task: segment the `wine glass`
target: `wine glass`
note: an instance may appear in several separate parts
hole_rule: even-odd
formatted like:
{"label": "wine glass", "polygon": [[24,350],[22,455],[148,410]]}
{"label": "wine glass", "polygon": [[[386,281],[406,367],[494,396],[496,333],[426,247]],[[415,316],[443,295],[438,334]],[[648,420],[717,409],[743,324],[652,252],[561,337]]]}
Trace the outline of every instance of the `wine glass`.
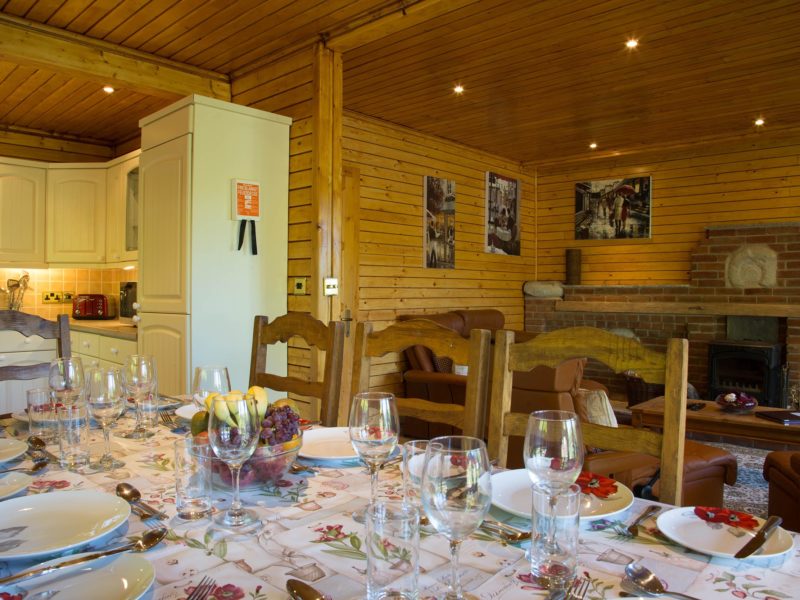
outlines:
{"label": "wine glass", "polygon": [[121,373],[117,368],[96,368],[88,371],[86,375],[86,397],[90,416],[101,425],[104,439],[104,453],[96,462],[89,465],[93,469],[100,471],[110,471],[122,467],[125,463],[113,457],[111,452],[109,427],[125,412],[127,399]]}
{"label": "wine glass", "polygon": [[239,475],[242,466],[254,453],[259,437],[260,429],[254,398],[250,395],[232,400],[227,400],[219,396],[215,397],[211,407],[208,428],[209,442],[216,456],[228,465],[232,475],[234,496],[230,508],[216,517],[215,521],[224,528],[239,533],[249,531],[262,524],[253,511],[242,508],[240,497]]}
{"label": "wine glass", "polygon": [[[152,356],[140,355],[131,355],[124,364],[121,371],[124,385],[127,392],[133,396],[136,409],[136,421],[133,430],[120,435],[129,439],[145,439],[153,436],[154,432],[148,430],[148,425],[152,425],[157,421],[156,412],[152,410],[150,399],[156,384],[156,377],[155,360]],[[144,413],[147,407],[147,414]]]}
{"label": "wine glass", "polygon": [[[555,514],[559,494],[565,493],[578,477],[582,469],[584,454],[579,418],[574,412],[553,410],[532,412],[529,417],[524,445],[523,458],[532,484],[544,490],[549,496],[550,514]],[[557,554],[559,549],[555,534],[556,518],[547,519],[548,527],[542,543],[550,554]]]}
{"label": "wine glass", "polygon": [[491,505],[491,469],[485,444],[481,439],[464,436],[443,436],[430,440],[426,453],[421,486],[422,505],[431,524],[449,540],[451,559],[451,580],[445,600],[458,600],[474,597],[463,592],[460,581],[458,559],[460,543],[480,526]]}
{"label": "wine glass", "polygon": [[[349,420],[349,434],[353,448],[368,468],[371,480],[370,504],[376,500],[377,494],[378,473],[382,464],[387,460],[397,446],[399,434],[399,419],[394,394],[379,392],[363,392],[355,395],[352,402]],[[355,520],[361,523],[365,522],[365,509],[352,514]]]}
{"label": "wine glass", "polygon": [[70,405],[80,400],[84,391],[84,371],[81,359],[77,357],[59,358],[51,361],[49,369],[49,387],[53,395],[53,404]]}
{"label": "wine glass", "polygon": [[225,394],[231,391],[231,387],[229,375],[227,368],[223,366],[197,366],[194,371],[192,390],[192,399],[196,406],[201,409],[205,409],[204,403],[207,396],[214,392]]}
{"label": "wine glass", "polygon": [[552,494],[556,494],[566,489],[575,482],[582,469],[584,454],[579,418],[574,412],[553,410],[532,412],[529,417],[523,453],[523,458],[530,478],[533,484],[544,488]]}

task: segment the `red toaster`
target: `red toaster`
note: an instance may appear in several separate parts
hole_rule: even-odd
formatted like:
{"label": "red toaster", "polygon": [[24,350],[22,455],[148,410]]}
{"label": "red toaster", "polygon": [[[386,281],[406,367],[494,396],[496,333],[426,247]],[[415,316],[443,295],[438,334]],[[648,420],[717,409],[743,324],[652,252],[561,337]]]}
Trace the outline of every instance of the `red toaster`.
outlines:
{"label": "red toaster", "polygon": [[75,319],[99,320],[104,319],[112,319],[116,317],[116,308],[113,302],[109,296],[102,294],[78,294],[73,299],[72,317]]}

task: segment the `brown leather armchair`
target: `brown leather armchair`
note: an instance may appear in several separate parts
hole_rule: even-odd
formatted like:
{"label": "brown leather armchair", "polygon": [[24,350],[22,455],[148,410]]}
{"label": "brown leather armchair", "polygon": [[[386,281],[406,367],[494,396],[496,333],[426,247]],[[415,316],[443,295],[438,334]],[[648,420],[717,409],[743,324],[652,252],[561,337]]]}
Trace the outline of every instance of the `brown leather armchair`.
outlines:
{"label": "brown leather armchair", "polygon": [[[405,355],[410,368],[404,374],[405,396],[424,399],[444,403],[464,404],[464,395],[466,387],[466,376],[453,373],[454,364],[446,357],[437,357],[425,346],[417,345],[406,349]],[[398,322],[415,318],[423,318],[436,322],[457,332],[463,337],[469,337],[471,330],[476,328],[489,330],[493,333],[504,326],[504,314],[496,309],[480,309],[476,310],[460,310],[430,315],[399,315]],[[454,434],[455,430],[451,427],[439,424],[431,424],[414,418],[403,418],[401,424],[401,429],[405,437],[421,439],[429,439],[436,436]]]}
{"label": "brown leather armchair", "polygon": [[763,468],[763,475],[769,484],[768,511],[770,515],[776,515],[783,518],[782,527],[795,531],[800,531],[800,478],[800,452],[794,451],[775,451],[769,453],[765,460]]}

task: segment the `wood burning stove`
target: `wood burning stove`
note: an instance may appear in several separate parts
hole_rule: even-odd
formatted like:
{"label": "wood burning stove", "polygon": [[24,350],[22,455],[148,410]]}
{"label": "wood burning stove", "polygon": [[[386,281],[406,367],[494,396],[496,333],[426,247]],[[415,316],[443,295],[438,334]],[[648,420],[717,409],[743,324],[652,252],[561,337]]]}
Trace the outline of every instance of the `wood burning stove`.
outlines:
{"label": "wood burning stove", "polygon": [[729,340],[720,340],[709,342],[709,387],[710,399],[714,399],[718,394],[735,391],[745,392],[758,399],[760,405],[786,408],[782,388],[782,344],[757,341]]}

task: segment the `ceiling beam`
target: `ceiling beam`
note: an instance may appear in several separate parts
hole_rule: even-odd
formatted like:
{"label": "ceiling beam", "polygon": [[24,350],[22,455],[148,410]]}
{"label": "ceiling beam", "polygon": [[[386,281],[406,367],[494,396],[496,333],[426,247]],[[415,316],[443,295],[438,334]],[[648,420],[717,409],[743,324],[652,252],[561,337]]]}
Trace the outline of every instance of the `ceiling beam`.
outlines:
{"label": "ceiling beam", "polygon": [[344,52],[348,51],[420,23],[443,15],[475,3],[478,0],[418,0],[414,2],[402,2],[401,6],[389,13],[376,18],[370,15],[361,20],[354,20],[344,26],[340,29],[329,32],[325,40],[328,48],[335,51]]}
{"label": "ceiling beam", "polygon": [[225,75],[193,67],[120,46],[0,13],[0,59],[20,64],[94,80],[102,84],[131,89],[150,95],[172,99],[192,94],[197,94],[230,101],[231,94],[229,78]]}
{"label": "ceiling beam", "polygon": [[232,79],[238,79],[294,53],[312,46],[316,43],[322,41],[327,49],[341,53],[364,45],[428,20],[478,2],[480,0],[393,0],[382,8],[365,13],[335,28],[318,34],[312,38],[300,40],[292,44],[281,44],[280,48],[271,49],[267,48],[264,56],[231,73]]}

